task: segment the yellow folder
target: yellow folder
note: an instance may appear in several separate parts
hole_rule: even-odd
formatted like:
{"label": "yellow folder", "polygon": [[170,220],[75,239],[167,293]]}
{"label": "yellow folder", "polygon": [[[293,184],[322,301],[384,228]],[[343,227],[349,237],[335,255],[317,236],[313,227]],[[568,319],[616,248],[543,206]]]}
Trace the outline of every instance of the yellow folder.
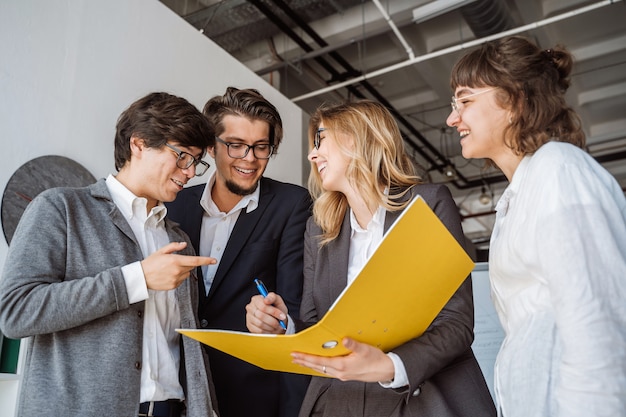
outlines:
{"label": "yellow folder", "polygon": [[312,327],[292,335],[264,335],[222,330],[177,329],[180,333],[264,369],[320,376],[326,375],[292,363],[290,353],[296,351],[325,356],[339,356],[350,352],[341,345],[342,338],[347,337],[376,346],[386,352],[422,334],[472,270],[474,263],[420,196],[416,197],[389,229],[375,252],[350,286],[345,289],[322,319]]}

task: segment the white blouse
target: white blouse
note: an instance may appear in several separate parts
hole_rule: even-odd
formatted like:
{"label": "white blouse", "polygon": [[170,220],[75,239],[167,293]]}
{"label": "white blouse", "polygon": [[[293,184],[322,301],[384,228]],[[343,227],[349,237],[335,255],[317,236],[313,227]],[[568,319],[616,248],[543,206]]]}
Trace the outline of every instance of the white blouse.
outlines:
{"label": "white blouse", "polygon": [[626,201],[622,190],[613,177],[585,152],[570,144],[550,142],[522,160],[511,181],[498,203],[496,221],[491,239],[489,263],[492,297],[506,335],[497,358],[495,370],[495,391],[500,415],[507,417],[549,416],[554,417],[626,416]]}

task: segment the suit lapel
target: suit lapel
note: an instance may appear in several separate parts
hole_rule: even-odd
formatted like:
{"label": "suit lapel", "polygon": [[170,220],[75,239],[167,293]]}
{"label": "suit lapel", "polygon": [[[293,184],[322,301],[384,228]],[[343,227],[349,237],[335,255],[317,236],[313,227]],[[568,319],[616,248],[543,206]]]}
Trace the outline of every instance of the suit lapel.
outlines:
{"label": "suit lapel", "polygon": [[187,211],[186,218],[189,224],[184,229],[190,231],[188,234],[191,242],[197,253],[199,253],[199,249],[201,228],[204,210],[200,203],[201,196],[204,191],[204,187],[196,187],[191,190],[192,192],[191,200],[194,204],[187,204],[185,210]]}
{"label": "suit lapel", "polygon": [[242,249],[248,241],[250,237],[255,230],[259,221],[275,196],[269,184],[261,179],[261,191],[257,208],[251,212],[247,212],[243,209],[238,218],[229,239],[212,284],[207,298],[211,298],[224,279],[230,269],[239,256]]}
{"label": "suit lapel", "polygon": [[[346,287],[347,283],[350,242],[351,234],[350,215],[349,208],[344,217],[340,233],[338,237],[327,245],[328,262],[330,267],[329,271],[337,271],[332,276],[337,276],[346,277],[345,280],[335,280],[329,283],[329,297],[332,304]],[[401,214],[402,210],[393,212],[387,211],[385,215],[384,226],[384,233],[386,233],[390,227]],[[412,198],[415,192],[411,190],[401,199],[403,201]]]}
{"label": "suit lapel", "polygon": [[329,271],[333,271],[333,273],[328,275],[343,277],[341,280],[332,280],[329,284],[329,292],[330,306],[334,302],[346,287],[347,281],[349,254],[351,232],[349,210],[345,214],[340,233],[338,237],[327,245],[327,250],[329,267]]}
{"label": "suit lapel", "polygon": [[[404,210],[399,211],[395,211],[393,212],[387,211],[385,215],[384,228],[384,234],[388,231],[391,226],[398,218],[403,212]],[[404,202],[408,200],[412,200],[417,194],[417,191],[415,187],[413,187],[405,194],[398,200]]]}
{"label": "suit lapel", "polygon": [[386,234],[389,229],[393,223],[394,223],[403,211],[397,211],[393,212],[387,211],[385,215],[384,226],[384,232],[382,233]]}
{"label": "suit lapel", "polygon": [[108,213],[113,223],[121,232],[135,243],[141,255],[141,250],[134,234],[128,222],[113,201],[106,185],[106,181],[102,179],[90,186],[90,192],[93,198],[107,200],[111,207],[111,211]]}

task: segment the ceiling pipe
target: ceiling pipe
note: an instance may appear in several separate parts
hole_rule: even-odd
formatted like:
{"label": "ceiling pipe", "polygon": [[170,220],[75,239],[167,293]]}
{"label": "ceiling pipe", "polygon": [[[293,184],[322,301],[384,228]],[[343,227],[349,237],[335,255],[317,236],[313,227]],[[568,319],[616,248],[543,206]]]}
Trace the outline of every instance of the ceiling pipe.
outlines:
{"label": "ceiling pipe", "polygon": [[[386,107],[398,122],[400,126],[404,126],[411,134],[419,140],[423,147],[418,146],[414,141],[409,139],[403,131],[403,139],[410,147],[427,161],[431,167],[445,175],[445,168],[453,163],[428,141],[399,111],[366,80],[358,83],[367,90],[375,99]],[[308,52],[314,49],[292,30],[271,10],[259,0],[248,0],[251,4],[255,5],[265,16],[282,30],[304,50]],[[456,177],[448,182],[459,189],[466,189],[479,187],[486,183],[493,184],[508,181],[504,175],[495,175],[474,180],[470,180],[457,171]],[[282,0],[274,0],[274,4],[278,7],[316,42],[319,46],[324,47],[329,45]],[[331,52],[330,55],[350,73],[358,72],[336,52]],[[341,77],[331,65],[322,60],[325,64],[324,68],[334,77]],[[357,98],[366,98],[353,85],[347,89]],[[320,58],[314,59],[319,62]]]}
{"label": "ceiling pipe", "polygon": [[389,25],[409,56],[409,59],[413,59],[415,56],[412,47],[408,43],[400,32],[391,18],[381,4],[379,0],[372,0],[382,15]]}
{"label": "ceiling pipe", "polygon": [[[381,95],[376,90],[368,81],[359,83],[382,104],[386,106],[390,111],[398,120],[402,124],[428,148],[435,156],[434,158],[411,140],[405,140],[410,146],[424,158],[427,162],[441,171],[450,162],[433,147],[422,134],[403,118],[403,116]],[[249,2],[257,7],[265,16],[282,30],[304,50],[308,52],[313,49],[299,36],[292,30],[271,10],[259,0],[249,0]],[[310,36],[319,45],[323,47],[327,46],[326,42],[286,4],[281,0],[275,0],[274,3]],[[355,69],[336,52],[332,52],[328,54],[346,69],[348,73],[355,73],[359,72]],[[332,66],[322,59],[318,57],[314,59],[319,63],[321,61],[323,66],[334,79],[343,77]],[[350,93],[359,98],[365,98],[360,91],[351,86],[349,89]]]}
{"label": "ceiling pipe", "polygon": [[[394,108],[369,82],[364,80],[360,83],[375,99],[388,108],[396,120],[421,142],[428,150],[434,154],[434,158],[413,142],[405,137],[405,141],[433,167],[443,174],[447,165],[451,164],[450,160],[439,152],[426,138],[405,119],[403,115]],[[253,4],[275,24],[289,36],[304,50],[308,52],[314,50],[270,10],[258,0],[248,0]],[[457,171],[457,178],[449,182],[459,189],[466,189],[480,187],[486,184],[494,184],[508,181],[504,175],[494,175],[473,180],[469,180]],[[316,42],[323,47],[328,45],[308,24],[300,19],[294,11],[281,0],[273,0],[277,5]],[[350,73],[359,72],[350,66],[339,54],[333,52],[329,54]],[[626,152],[595,158],[603,162],[614,160],[626,159]],[[322,62],[325,69],[335,77],[340,77],[336,70],[324,60],[318,57],[315,61]],[[351,85],[350,92],[361,99],[365,97]],[[611,3],[624,0],[613,0],[600,3]],[[581,14],[575,11],[563,14]],[[555,21],[559,16],[547,20]],[[594,8],[601,7],[596,4]]]}
{"label": "ceiling pipe", "polygon": [[[400,126],[406,128],[412,136],[418,139],[422,146],[420,147],[403,132],[404,141],[430,164],[430,169],[435,169],[445,176],[446,167],[453,165],[452,161],[431,144],[398,110],[367,81],[358,83],[380,103],[386,107],[398,122]],[[251,4],[255,5],[267,18],[275,24],[305,51],[309,52],[313,49],[299,36],[292,30],[271,10],[259,0],[248,0]],[[507,178],[503,175],[495,175],[491,177],[483,177],[471,181],[456,169],[456,175],[447,182],[459,189],[466,189],[478,187],[486,184],[505,182]],[[287,16],[311,37],[319,46],[324,47],[329,45],[282,0],[274,0],[274,4],[280,8]],[[360,72],[355,69],[335,51],[328,53],[349,73]],[[341,77],[327,62],[324,68],[335,78]],[[365,98],[359,91],[350,86],[349,90],[355,97]],[[319,56],[316,61],[320,60]]]}
{"label": "ceiling pipe", "polygon": [[477,0],[468,6],[460,7],[461,14],[472,31],[477,38],[481,38],[496,33],[511,29],[515,24],[509,12],[508,6],[501,0]]}
{"label": "ceiling pipe", "polygon": [[589,12],[605,6],[624,1],[625,0],[605,0],[594,4],[577,9],[549,18],[525,25],[493,35],[477,39],[473,41],[463,43],[398,63],[349,80],[302,95],[290,99],[294,102],[305,100],[349,85],[357,83],[421,62],[437,57],[469,48],[482,44],[486,42],[538,28],[562,20],[581,14]]}
{"label": "ceiling pipe", "polygon": [[[275,63],[257,70],[255,72],[257,75],[262,76],[273,71],[277,70],[298,62],[316,57],[321,55],[325,55],[342,48],[368,39],[372,37],[380,35],[388,31],[386,27],[380,27],[358,35],[344,41],[335,43],[314,50],[293,58],[285,62]],[[457,3],[454,8],[460,7],[466,4],[477,0],[463,1]],[[434,17],[432,13],[427,16],[421,16],[420,20],[425,20]],[[450,4],[446,6],[446,12],[453,9]],[[416,23],[414,21],[410,21],[402,26]],[[494,26],[497,28],[501,27],[502,23],[498,23]],[[465,6],[471,10],[472,6]],[[392,22],[395,27],[399,29],[396,24]],[[505,19],[510,20],[510,16]],[[480,5],[477,7],[483,9]],[[412,59],[414,56],[409,55]],[[435,3],[427,3],[430,5]],[[492,0],[485,0],[489,2]],[[414,53],[411,48],[411,52]]]}
{"label": "ceiling pipe", "polygon": [[477,0],[438,0],[436,1],[431,1],[412,10],[413,17],[412,21],[415,23],[420,23],[438,16],[449,12],[467,4]]}
{"label": "ceiling pipe", "polygon": [[319,56],[328,54],[331,52],[356,43],[361,42],[371,37],[379,35],[388,32],[386,26],[378,29],[370,31],[367,33],[356,36],[342,42],[333,43],[332,45],[328,45],[324,47],[316,49],[289,60],[289,63],[284,62],[273,64],[255,71],[257,75],[261,76],[273,71],[281,69],[290,64],[294,64],[298,62],[314,58]]}
{"label": "ceiling pipe", "polygon": [[[304,51],[309,52],[314,49],[309,45],[275,14],[260,0],[249,0],[247,1],[256,7],[274,24],[283,32],[298,44]],[[331,74],[338,74],[336,70],[324,59],[320,57],[317,57],[313,59]],[[358,90],[349,89],[358,95]],[[276,0],[275,3],[280,3],[280,0]]]}

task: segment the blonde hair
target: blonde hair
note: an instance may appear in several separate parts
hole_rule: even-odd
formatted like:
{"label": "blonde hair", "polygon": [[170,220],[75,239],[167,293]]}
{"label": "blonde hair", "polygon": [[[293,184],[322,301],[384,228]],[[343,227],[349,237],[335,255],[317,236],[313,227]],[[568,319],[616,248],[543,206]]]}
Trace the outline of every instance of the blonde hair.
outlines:
{"label": "blonde hair", "polygon": [[[383,105],[370,100],[358,101],[319,107],[310,119],[308,133],[310,150],[313,146],[313,141],[317,130],[322,122],[325,129],[346,135],[353,140],[353,147],[342,142],[337,134],[333,135],[341,152],[350,159],[346,176],[354,188],[361,194],[365,201],[374,201],[390,211],[402,210],[409,202],[401,200],[410,187],[421,182],[415,171],[413,164],[406,154],[402,137],[395,119]],[[324,245],[337,237],[348,206],[347,197],[341,192],[323,190],[321,176],[313,164],[307,185],[314,200],[313,212],[314,220],[322,229],[321,244]],[[388,194],[383,193],[386,187]]]}

